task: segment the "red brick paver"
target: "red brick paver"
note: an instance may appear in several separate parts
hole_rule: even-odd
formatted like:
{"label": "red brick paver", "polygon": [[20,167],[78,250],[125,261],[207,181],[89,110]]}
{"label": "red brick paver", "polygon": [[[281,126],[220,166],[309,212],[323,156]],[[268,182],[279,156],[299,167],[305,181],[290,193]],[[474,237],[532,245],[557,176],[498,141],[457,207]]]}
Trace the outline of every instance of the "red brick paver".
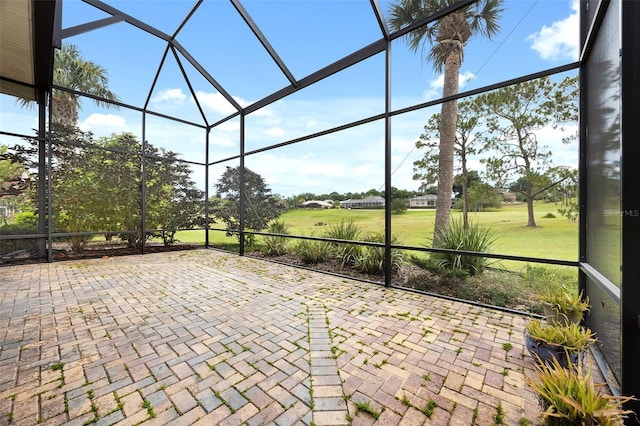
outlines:
{"label": "red brick paver", "polygon": [[[386,424],[491,425],[499,406],[505,413],[505,424],[517,424],[524,417],[535,424],[539,409],[523,378],[532,373],[533,362],[525,351],[522,333],[526,317],[312,272],[210,250],[180,252],[42,264],[0,267],[0,425],[108,424],[295,425]],[[508,342],[513,346],[507,353],[502,344]]]}

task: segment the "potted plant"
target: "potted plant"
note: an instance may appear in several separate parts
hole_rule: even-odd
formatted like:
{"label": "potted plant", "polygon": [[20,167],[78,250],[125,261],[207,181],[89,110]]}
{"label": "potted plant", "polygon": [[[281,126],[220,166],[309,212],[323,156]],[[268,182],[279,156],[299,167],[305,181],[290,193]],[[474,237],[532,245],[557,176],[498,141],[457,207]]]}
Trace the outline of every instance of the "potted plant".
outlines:
{"label": "potted plant", "polygon": [[540,297],[543,307],[544,313],[549,323],[580,323],[585,312],[589,310],[589,299],[584,295],[582,291],[577,293],[564,286],[555,285],[548,288]]}
{"label": "potted plant", "polygon": [[554,359],[558,361],[562,366],[566,367],[570,364],[576,364],[583,359],[586,349],[596,341],[594,334],[590,329],[581,326],[575,323],[569,324],[556,322],[551,324],[544,324],[539,320],[533,318],[525,328],[525,342],[528,350],[534,357],[542,363],[548,364]]}
{"label": "potted plant", "polygon": [[527,382],[539,396],[544,411],[542,415],[544,424],[548,426],[592,425],[615,426],[624,426],[624,419],[633,411],[623,409],[622,405],[635,398],[630,397],[609,395],[599,389],[605,385],[595,385],[589,370],[584,371],[582,363],[566,368],[561,367],[557,360],[553,360],[551,365],[542,364],[537,367],[537,375],[535,379],[527,378]]}

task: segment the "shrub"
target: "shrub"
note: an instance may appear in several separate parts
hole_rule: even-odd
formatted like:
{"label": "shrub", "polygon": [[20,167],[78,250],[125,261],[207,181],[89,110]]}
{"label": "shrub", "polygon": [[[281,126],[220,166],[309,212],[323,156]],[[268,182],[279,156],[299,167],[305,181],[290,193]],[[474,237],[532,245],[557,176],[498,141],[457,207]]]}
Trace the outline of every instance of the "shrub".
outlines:
{"label": "shrub", "polygon": [[542,217],[545,218],[556,218],[556,216],[552,213],[549,212],[547,213]]}
{"label": "shrub", "polygon": [[541,364],[537,368],[537,376],[534,380],[527,378],[527,382],[540,397],[545,410],[542,415],[544,420],[544,424],[556,426],[565,425],[599,425],[622,426],[628,414],[634,414],[629,410],[624,410],[623,404],[634,399],[630,397],[608,395],[598,389],[594,382],[589,369],[584,369],[580,362],[576,367],[569,365],[569,369],[561,367],[558,361],[554,357],[552,365]]}
{"label": "shrub", "polygon": [[15,224],[19,225],[28,226],[32,227],[37,230],[38,222],[38,216],[35,212],[29,211],[23,211],[15,214],[13,220]]}
{"label": "shrub", "polygon": [[322,241],[308,240],[302,240],[295,246],[295,251],[303,263],[308,264],[313,264],[325,261],[331,256],[332,248],[330,244]]}
{"label": "shrub", "polygon": [[[37,239],[17,239],[13,240],[0,240],[0,255],[11,253],[21,250],[37,250],[38,246]],[[12,224],[4,223],[6,224],[0,226],[0,234],[5,235],[24,235],[37,233],[37,226],[25,223],[21,224],[16,223]]]}
{"label": "shrub", "polygon": [[[364,246],[360,248],[360,252],[356,257],[354,261],[354,267],[366,273],[377,274],[384,274],[385,268],[385,247]],[[392,248],[391,253],[391,268],[392,272],[396,272],[403,261],[403,255],[401,251]],[[384,234],[371,234],[365,238],[365,241],[384,243]],[[395,237],[392,242],[396,242]]]}
{"label": "shrub", "polygon": [[391,210],[392,214],[401,214],[406,212],[408,208],[409,205],[409,201],[405,199],[395,198],[393,198],[391,204]]}
{"label": "shrub", "polygon": [[[333,239],[351,241],[357,241],[361,238],[362,232],[361,228],[352,218],[347,221],[343,220],[339,223],[330,226],[329,230],[326,231],[325,236]],[[352,267],[361,250],[361,246],[355,244],[345,243],[331,243],[334,249],[334,254],[339,260],[343,267]]]}
{"label": "shrub", "polygon": [[571,269],[566,269],[555,267],[533,266],[527,264],[524,270],[523,277],[529,284],[540,286],[542,285],[546,286],[550,283],[553,283],[566,289],[571,288],[575,288],[575,293],[577,294],[578,283],[577,282],[578,276],[577,272]]}
{"label": "shrub", "polygon": [[[460,250],[487,253],[496,240],[494,232],[489,228],[481,226],[476,223],[470,223],[466,228],[461,220],[453,220],[449,228],[437,232],[436,238],[439,248],[454,250]],[[435,253],[431,255],[431,259],[445,269],[458,269],[466,271],[470,275],[480,274],[489,263],[488,258],[448,253]]]}
{"label": "shrub", "polygon": [[[264,247],[263,249],[266,254],[272,256],[279,256],[287,253],[287,238],[282,236],[275,236],[272,235],[264,237]],[[284,221],[276,220],[269,225],[267,232],[274,234],[289,234],[289,230],[288,226]]]}
{"label": "shrub", "polygon": [[410,261],[417,266],[430,272],[438,276],[441,281],[448,282],[456,282],[465,280],[470,275],[467,271],[460,269],[446,269],[441,263],[436,261],[431,258],[422,258],[415,256],[411,256]]}

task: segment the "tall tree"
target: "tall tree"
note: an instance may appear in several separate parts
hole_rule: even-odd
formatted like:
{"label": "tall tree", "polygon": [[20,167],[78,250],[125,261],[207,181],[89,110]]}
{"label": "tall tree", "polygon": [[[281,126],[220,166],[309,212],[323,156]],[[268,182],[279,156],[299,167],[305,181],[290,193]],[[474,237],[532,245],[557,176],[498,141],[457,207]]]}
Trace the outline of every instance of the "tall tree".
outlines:
{"label": "tall tree", "polygon": [[[63,44],[62,48],[55,51],[53,74],[53,84],[108,100],[119,101],[117,95],[108,88],[108,79],[106,69],[94,62],[85,60],[76,46],[72,44]],[[80,99],[78,95],[60,90],[54,90],[52,110],[53,122],[74,127],[78,124],[78,111],[80,107]],[[113,104],[97,99],[93,99],[96,105],[111,108]],[[19,101],[24,106],[31,105],[30,101],[24,99]]]}
{"label": "tall tree", "polygon": [[[210,200],[212,213],[215,218],[220,219],[226,224],[227,235],[239,234],[240,228],[240,199],[243,195],[245,199],[245,215],[244,228],[249,230],[258,231],[266,229],[270,221],[277,219],[284,210],[285,206],[277,197],[272,194],[270,189],[262,177],[262,176],[244,167],[244,187],[241,192],[240,166],[236,167],[228,167],[215,185],[216,197]],[[249,243],[253,240],[250,235],[247,239]]]}
{"label": "tall tree", "polygon": [[[568,77],[558,83],[552,82],[548,76],[510,86],[479,96],[478,101],[481,106],[481,113],[486,119],[487,133],[484,138],[488,147],[494,151],[495,155],[483,160],[487,166],[487,173],[498,186],[508,186],[510,182],[519,181],[519,185],[511,186],[526,197],[528,210],[528,226],[536,227],[533,203],[534,199],[540,194],[558,183],[542,179],[551,167],[552,152],[538,141],[536,133],[546,127],[557,129],[568,123],[577,123],[578,113],[577,97],[578,93],[577,78]],[[563,138],[563,142],[570,142],[576,135]],[[559,175],[559,181],[568,177]]]}
{"label": "tall tree", "polygon": [[[457,94],[459,89],[459,75],[465,46],[474,34],[492,38],[499,30],[498,21],[501,13],[503,0],[480,0],[469,6],[462,7],[438,20],[422,26],[406,35],[411,51],[422,51],[427,44],[431,46],[428,57],[437,73],[444,73],[443,98]],[[442,103],[439,128],[440,138],[438,161],[438,190],[433,244],[437,246],[437,233],[449,227],[453,178],[454,149],[457,121],[457,104],[456,100]],[[419,20],[426,18],[447,7],[454,6],[459,0],[397,0],[390,7],[390,17],[389,22],[393,30],[398,30]]]}
{"label": "tall tree", "polygon": [[[459,181],[453,180],[452,187],[460,182],[463,202],[463,225],[466,229],[469,224],[468,218],[469,204],[468,188],[470,183],[468,165],[468,158],[481,150],[476,146],[479,119],[474,101],[467,100],[458,103],[454,149],[454,156],[458,156],[460,160],[461,174]],[[429,182],[437,181],[439,174],[439,159],[440,153],[439,144],[441,125],[440,114],[433,114],[424,127],[425,131],[416,143],[416,147],[425,151],[424,158],[414,161],[414,179],[425,180]]]}

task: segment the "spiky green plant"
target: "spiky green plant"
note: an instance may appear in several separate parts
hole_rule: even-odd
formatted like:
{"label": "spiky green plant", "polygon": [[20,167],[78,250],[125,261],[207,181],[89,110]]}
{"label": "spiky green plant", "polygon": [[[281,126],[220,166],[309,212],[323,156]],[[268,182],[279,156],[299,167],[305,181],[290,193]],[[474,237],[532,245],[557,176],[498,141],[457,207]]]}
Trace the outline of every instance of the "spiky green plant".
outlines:
{"label": "spiky green plant", "polygon": [[537,366],[537,378],[527,378],[527,382],[540,397],[545,410],[542,415],[546,426],[568,426],[572,425],[589,426],[623,426],[625,417],[633,412],[622,407],[625,402],[635,399],[627,396],[614,396],[606,394],[595,385],[589,369],[584,369],[581,363],[575,366],[571,365],[567,368],[562,368],[557,360],[553,358],[553,364],[549,365],[543,364]]}
{"label": "spiky green plant", "polygon": [[583,291],[579,292],[571,287],[564,285],[552,285],[546,286],[540,297],[545,307],[545,311],[549,314],[548,319],[557,322],[578,322],[582,319],[583,313],[589,310],[589,300],[588,296],[584,296]]}
{"label": "spiky green plant", "polygon": [[[359,241],[362,235],[362,228],[355,222],[353,218],[346,221],[344,219],[339,223],[331,225],[324,235],[328,238],[349,241]],[[339,259],[342,266],[345,267],[350,267],[354,265],[355,260],[360,253],[362,246],[356,244],[344,243],[332,243],[335,256]]]}
{"label": "spiky green plant", "polygon": [[295,247],[295,251],[298,255],[303,263],[310,264],[320,263],[326,260],[331,256],[332,248],[330,244],[324,241],[308,240],[301,240]]}
{"label": "spiky green plant", "polygon": [[[359,254],[355,257],[353,266],[363,272],[378,275],[384,274],[385,268],[385,251],[384,247],[363,246],[361,249]],[[392,272],[396,272],[404,261],[404,257],[402,252],[396,249],[391,249],[391,268]],[[384,243],[385,238],[384,234],[379,233],[366,236],[364,240],[370,242]],[[393,244],[397,241],[394,237],[392,239]]]}
{"label": "spiky green plant", "polygon": [[[453,219],[449,228],[441,228],[437,230],[437,235],[435,239],[438,243],[438,248],[454,250],[459,250],[483,253],[488,253],[497,239],[494,231],[490,228],[471,222],[466,227],[462,221]],[[480,273],[485,269],[489,262],[488,258],[449,253],[435,253],[431,255],[431,259],[445,269],[457,269],[466,271],[471,275],[475,275]]]}
{"label": "spiky green plant", "polygon": [[533,339],[545,342],[551,345],[560,346],[571,352],[586,350],[591,344],[596,343],[595,334],[588,328],[583,327],[578,324],[564,324],[558,323],[545,325],[539,320],[533,319],[526,325],[526,330]]}
{"label": "spiky green plant", "polygon": [[[264,244],[263,249],[266,254],[272,256],[280,256],[286,254],[288,251],[287,242],[287,238],[282,236],[269,235],[264,237]],[[273,234],[289,234],[289,226],[283,221],[277,220],[270,223],[267,232]]]}

